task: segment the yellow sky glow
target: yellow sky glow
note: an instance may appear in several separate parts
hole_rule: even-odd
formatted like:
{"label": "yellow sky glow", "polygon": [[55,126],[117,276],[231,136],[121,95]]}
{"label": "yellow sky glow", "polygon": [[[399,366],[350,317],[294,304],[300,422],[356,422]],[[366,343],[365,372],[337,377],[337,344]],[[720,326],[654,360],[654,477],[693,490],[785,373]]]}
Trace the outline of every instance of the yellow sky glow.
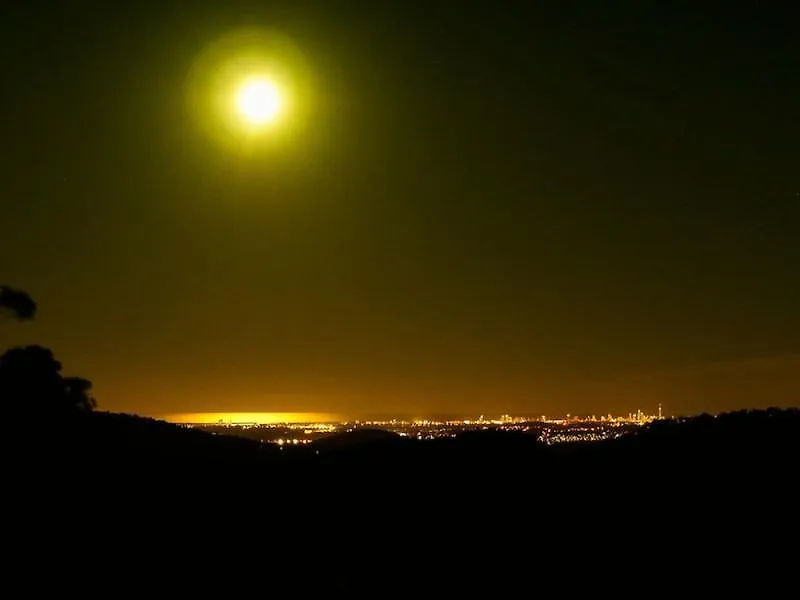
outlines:
{"label": "yellow sky glow", "polygon": [[160,417],[169,422],[185,424],[189,423],[196,424],[212,424],[222,422],[226,424],[245,423],[270,424],[287,423],[307,423],[332,422],[341,420],[339,415],[331,413],[297,412],[194,412],[190,413],[180,413],[164,415]]}

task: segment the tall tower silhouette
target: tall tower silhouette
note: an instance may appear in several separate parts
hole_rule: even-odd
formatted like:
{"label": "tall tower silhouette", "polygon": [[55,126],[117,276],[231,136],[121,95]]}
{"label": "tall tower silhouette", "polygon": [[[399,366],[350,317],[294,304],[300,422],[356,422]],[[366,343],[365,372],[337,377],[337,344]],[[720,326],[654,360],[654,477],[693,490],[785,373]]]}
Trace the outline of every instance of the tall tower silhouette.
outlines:
{"label": "tall tower silhouette", "polygon": [[662,406],[660,402],[658,405],[658,419],[662,419]]}

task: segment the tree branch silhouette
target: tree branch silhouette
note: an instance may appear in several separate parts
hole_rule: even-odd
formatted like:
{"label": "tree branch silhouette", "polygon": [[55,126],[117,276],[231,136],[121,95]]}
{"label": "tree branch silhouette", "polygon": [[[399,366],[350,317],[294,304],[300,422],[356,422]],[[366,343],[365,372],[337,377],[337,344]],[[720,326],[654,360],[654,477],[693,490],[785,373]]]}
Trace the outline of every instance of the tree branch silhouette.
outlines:
{"label": "tree branch silhouette", "polygon": [[25,292],[6,285],[0,285],[0,312],[10,313],[16,320],[31,320],[36,316],[37,305],[30,295]]}

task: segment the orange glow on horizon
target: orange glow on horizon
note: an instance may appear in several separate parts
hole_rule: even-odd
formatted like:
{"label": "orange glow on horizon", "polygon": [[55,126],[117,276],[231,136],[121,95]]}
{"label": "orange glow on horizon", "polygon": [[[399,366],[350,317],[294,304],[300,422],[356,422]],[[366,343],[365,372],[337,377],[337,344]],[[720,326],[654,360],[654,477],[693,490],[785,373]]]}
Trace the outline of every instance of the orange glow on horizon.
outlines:
{"label": "orange glow on horizon", "polygon": [[213,424],[217,423],[230,424],[252,423],[263,424],[292,423],[321,423],[342,421],[340,415],[329,413],[299,412],[194,412],[192,413],[180,413],[164,415],[160,418],[168,422],[184,424]]}

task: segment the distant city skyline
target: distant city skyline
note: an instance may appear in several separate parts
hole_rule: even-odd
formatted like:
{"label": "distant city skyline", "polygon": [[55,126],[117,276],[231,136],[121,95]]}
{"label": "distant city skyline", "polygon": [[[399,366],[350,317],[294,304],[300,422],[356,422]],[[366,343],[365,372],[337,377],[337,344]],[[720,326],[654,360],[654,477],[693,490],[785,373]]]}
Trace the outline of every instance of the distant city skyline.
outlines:
{"label": "distant city skyline", "polygon": [[184,427],[247,438],[281,447],[301,447],[334,434],[355,434],[380,430],[402,437],[419,441],[451,438],[470,432],[493,431],[530,435],[547,445],[575,442],[597,442],[617,438],[663,418],[659,407],[658,414],[648,414],[640,410],[623,416],[595,415],[586,417],[572,416],[549,418],[544,415],[533,417],[502,415],[498,417],[479,416],[470,418],[424,418],[408,419],[388,417],[370,420],[346,419],[334,415],[291,413],[257,413],[199,414],[173,415],[172,421]]}
{"label": "distant city skyline", "polygon": [[172,423],[196,425],[263,425],[353,423],[365,425],[384,425],[394,423],[426,424],[431,423],[490,424],[495,425],[524,422],[547,422],[551,423],[570,422],[600,422],[611,421],[643,423],[662,418],[662,408],[659,404],[657,411],[649,413],[640,409],[625,415],[603,414],[581,415],[521,415],[517,414],[483,415],[420,415],[415,417],[401,414],[380,414],[356,416],[348,416],[330,413],[317,413],[257,412],[251,413],[229,412],[203,412],[168,414],[155,417]]}

